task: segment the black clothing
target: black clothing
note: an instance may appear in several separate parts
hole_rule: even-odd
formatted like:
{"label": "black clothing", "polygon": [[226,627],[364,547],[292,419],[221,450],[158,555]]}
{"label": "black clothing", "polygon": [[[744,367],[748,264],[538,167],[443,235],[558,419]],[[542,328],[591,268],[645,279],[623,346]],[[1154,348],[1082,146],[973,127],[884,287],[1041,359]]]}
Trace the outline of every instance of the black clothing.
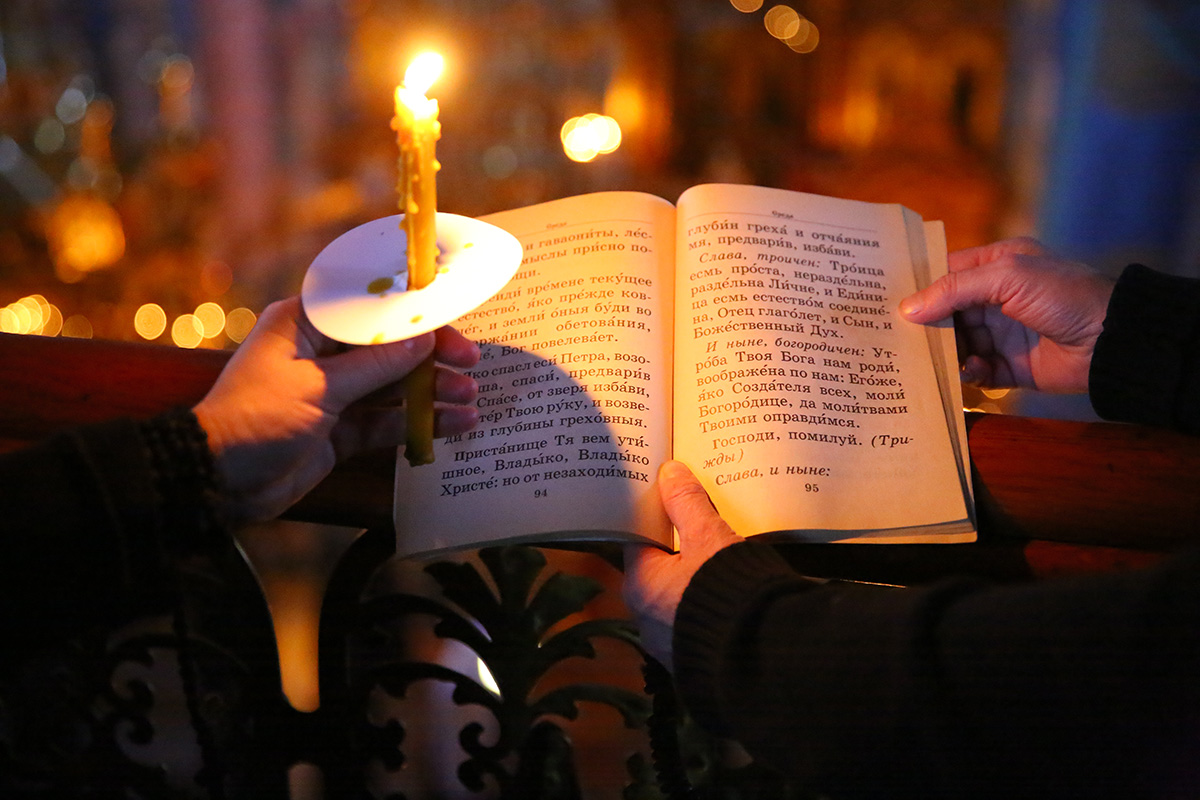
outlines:
{"label": "black clothing", "polygon": [[173,560],[218,545],[225,536],[215,511],[216,476],[205,433],[190,411],[178,409],[144,422],[121,419],[59,433],[42,443],[0,457],[0,524],[4,528],[5,552],[0,561],[0,593],[6,613],[0,614],[0,641],[27,646],[49,645],[94,626],[115,624],[154,609],[170,611],[174,595]]}
{"label": "black clothing", "polygon": [[[196,569],[198,562],[227,553],[233,544],[214,504],[220,487],[205,433],[190,410],[178,409],[143,422],[116,420],[60,433],[37,445],[0,456],[0,522],[6,542],[0,572],[0,797],[123,797],[136,786],[154,796],[194,797],[203,784],[211,797],[227,766],[214,742],[219,727],[227,740],[243,708],[227,699],[239,697],[223,673],[204,669],[196,652],[203,648],[211,665],[214,647],[226,647],[193,628],[212,612],[206,596],[218,590],[239,600],[233,583],[216,582]],[[172,746],[155,742],[177,722],[191,729]],[[173,658],[176,679],[149,668],[160,659]],[[198,747],[205,770],[194,777],[192,746]],[[239,654],[223,650],[222,668]],[[211,707],[200,724],[202,695]],[[224,703],[221,715],[213,714],[214,697]],[[245,616],[261,624],[250,608]]]}
{"label": "black clothing", "polygon": [[1116,421],[1135,422],[1177,429],[1192,434],[1200,434],[1200,281],[1157,273],[1139,265],[1132,265],[1120,277],[1108,309],[1103,332],[1096,345],[1089,377],[1089,393],[1094,409],[1103,418]]}
{"label": "black clothing", "polygon": [[[720,551],[695,574],[676,613],[673,664],[682,699],[700,723],[741,742],[751,754],[832,798],[1200,797],[1200,551],[1181,554],[1151,570],[1014,585],[956,578],[925,588],[897,589],[813,581],[800,576],[770,547],[747,541]],[[1200,433],[1200,281],[1166,277],[1135,265],[1119,279],[1091,367],[1090,391],[1096,411],[1111,419],[1152,423]]]}

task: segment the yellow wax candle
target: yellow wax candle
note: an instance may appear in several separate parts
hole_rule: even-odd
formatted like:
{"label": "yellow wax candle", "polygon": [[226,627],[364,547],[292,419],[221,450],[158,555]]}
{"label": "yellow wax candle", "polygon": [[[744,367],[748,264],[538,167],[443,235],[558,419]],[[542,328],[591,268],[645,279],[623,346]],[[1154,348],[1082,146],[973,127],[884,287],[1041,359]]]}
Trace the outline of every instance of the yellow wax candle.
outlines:
{"label": "yellow wax candle", "polygon": [[[436,173],[440,167],[436,159],[436,141],[441,136],[437,101],[426,97],[425,93],[441,69],[441,56],[426,54],[414,61],[406,73],[404,83],[395,90],[395,115],[391,126],[396,130],[399,149],[398,180],[399,209],[403,215],[401,225],[406,234],[408,290],[419,290],[429,285],[435,278],[438,252],[436,233]],[[433,463],[434,399],[435,364],[432,355],[406,378],[406,459],[414,465]]]}

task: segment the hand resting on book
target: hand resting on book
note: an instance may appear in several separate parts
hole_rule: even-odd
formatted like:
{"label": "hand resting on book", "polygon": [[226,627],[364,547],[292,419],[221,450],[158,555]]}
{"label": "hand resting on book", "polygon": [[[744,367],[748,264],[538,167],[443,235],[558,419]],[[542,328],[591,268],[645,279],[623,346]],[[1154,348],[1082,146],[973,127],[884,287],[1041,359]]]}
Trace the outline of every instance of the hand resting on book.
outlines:
{"label": "hand resting on book", "polygon": [[949,253],[949,273],[925,289],[901,301],[900,312],[911,322],[932,323],[955,314],[963,380],[989,387],[1020,387],[1060,393],[1083,393],[1088,391],[1088,373],[1095,344],[1101,330],[1115,282],[1082,264],[1058,258],[1033,239],[1019,238]]}
{"label": "hand resting on book", "polygon": [[[949,273],[927,288],[902,300],[901,311],[912,323],[932,323],[955,315],[964,380],[990,386],[1016,386],[1056,392],[1086,392],[1093,351],[1104,321],[1115,282],[1082,264],[1058,258],[1033,239],[1019,238],[949,253]],[[634,545],[626,549],[625,600],[638,622],[647,650],[666,665],[671,665],[671,640],[675,611],[692,576],[717,551],[740,540],[711,504],[703,487],[687,467],[679,462],[666,462],[658,474],[660,493],[666,512],[679,533],[679,553],[674,555]]]}
{"label": "hand resting on book", "polygon": [[[451,328],[398,342],[347,349],[319,333],[305,317],[298,296],[271,304],[229,362],[210,391],[193,409],[206,434],[226,489],[227,510],[233,521],[268,520],[285,510],[322,480],[337,462],[365,450],[398,446],[404,439],[405,428],[399,381],[432,352],[447,366],[464,369],[473,366],[479,358],[479,347]],[[438,408],[436,434],[443,437],[473,428],[479,411],[471,405],[478,389],[472,377],[439,367],[436,384],[437,400],[445,404]]]}
{"label": "hand resting on book", "polygon": [[678,461],[668,461],[661,466],[658,473],[660,495],[668,516],[679,533],[679,552],[674,554],[638,545],[627,545],[624,554],[626,579],[623,585],[624,599],[637,621],[643,644],[650,654],[670,669],[674,616],[685,589],[696,571],[717,551],[742,540],[718,513],[700,482],[686,465]]}

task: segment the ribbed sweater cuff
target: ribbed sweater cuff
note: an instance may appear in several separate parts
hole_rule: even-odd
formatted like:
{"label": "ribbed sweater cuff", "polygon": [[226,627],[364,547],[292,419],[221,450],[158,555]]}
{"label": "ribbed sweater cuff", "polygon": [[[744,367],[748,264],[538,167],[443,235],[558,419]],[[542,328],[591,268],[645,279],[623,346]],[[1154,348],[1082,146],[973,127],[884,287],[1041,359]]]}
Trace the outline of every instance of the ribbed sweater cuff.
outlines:
{"label": "ribbed sweater cuff", "polygon": [[745,621],[754,618],[756,608],[782,591],[797,591],[807,587],[809,582],[797,574],[771,546],[750,542],[740,542],[718,552],[698,570],[687,587],[676,613],[673,637],[673,658],[676,681],[683,701],[694,718],[709,730],[719,733],[727,731],[718,703],[721,664],[725,662],[724,656],[734,644]]}
{"label": "ribbed sweater cuff", "polygon": [[1127,267],[1119,279],[1108,308],[1103,330],[1097,341],[1089,374],[1089,392],[1094,409],[1104,419],[1142,423],[1200,433],[1200,420],[1194,399],[1200,388],[1200,281],[1162,274],[1137,264]]}

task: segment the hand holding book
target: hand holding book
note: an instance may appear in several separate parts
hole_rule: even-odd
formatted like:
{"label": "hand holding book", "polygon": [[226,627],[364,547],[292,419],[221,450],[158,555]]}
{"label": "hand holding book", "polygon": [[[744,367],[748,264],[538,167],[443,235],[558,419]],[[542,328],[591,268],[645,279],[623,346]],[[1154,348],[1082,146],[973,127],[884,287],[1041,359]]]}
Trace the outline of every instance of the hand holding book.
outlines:
{"label": "hand holding book", "polygon": [[484,220],[512,233],[524,246],[522,266],[507,287],[459,321],[464,334],[481,341],[479,428],[443,443],[445,469],[420,471],[397,466],[395,514],[398,552],[409,555],[517,541],[596,540],[639,541],[673,549],[673,534],[653,481],[657,466],[674,458],[686,462],[738,534],[811,541],[952,542],[976,538],[952,329],[907,324],[896,311],[899,301],[946,271],[942,228],[902,208],[750,186],[706,185],[684,191],[676,205],[650,195],[626,192],[596,193],[490,215]]}
{"label": "hand holding book", "polygon": [[1091,359],[1114,287],[1114,281],[1082,264],[1058,258],[1033,239],[1019,238],[949,253],[949,274],[901,303],[900,311],[908,320],[919,323],[937,322],[956,314],[964,381],[991,387],[1016,387],[1063,393],[1086,393]]}
{"label": "hand holding book", "polygon": [[[1033,239],[1012,239],[948,254],[949,272],[930,285],[900,300],[900,312],[912,322],[938,324],[957,316],[964,380],[981,380],[988,385],[1085,392],[1092,353],[1105,318],[1114,282],[1085,265],[1059,259]],[[634,545],[626,546],[624,596],[641,629],[643,642],[651,654],[671,667],[674,614],[693,575],[718,551],[739,540],[706,495],[702,485],[685,465],[669,461],[658,473],[659,489],[667,515],[679,533],[679,553],[669,554]]]}

